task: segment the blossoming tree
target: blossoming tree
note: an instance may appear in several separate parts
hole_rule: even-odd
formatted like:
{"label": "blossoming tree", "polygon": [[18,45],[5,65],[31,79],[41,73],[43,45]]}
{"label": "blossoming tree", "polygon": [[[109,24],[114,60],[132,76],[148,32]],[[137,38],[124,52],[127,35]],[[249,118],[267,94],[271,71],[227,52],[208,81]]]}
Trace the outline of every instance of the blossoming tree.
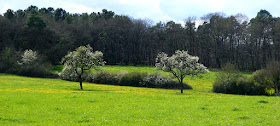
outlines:
{"label": "blossoming tree", "polygon": [[199,74],[208,72],[208,69],[202,64],[198,63],[199,58],[198,57],[189,55],[187,51],[181,50],[183,51],[178,50],[170,57],[169,58],[167,54],[162,52],[157,55],[156,62],[157,62],[155,65],[157,69],[167,72],[171,73],[179,82],[181,86],[181,93],[183,93],[183,88],[184,88],[183,84],[183,80],[187,75],[192,76],[194,76]]}
{"label": "blossoming tree", "polygon": [[64,65],[64,67],[70,68],[74,70],[78,77],[79,83],[80,81],[80,86],[81,90],[83,89],[82,84],[82,77],[83,73],[87,70],[89,70],[92,68],[97,69],[100,67],[98,66],[103,66],[105,63],[105,61],[103,61],[103,53],[99,51],[97,51],[93,52],[93,49],[88,45],[86,46],[81,46],[74,51],[73,52],[69,52],[62,60],[62,62]]}

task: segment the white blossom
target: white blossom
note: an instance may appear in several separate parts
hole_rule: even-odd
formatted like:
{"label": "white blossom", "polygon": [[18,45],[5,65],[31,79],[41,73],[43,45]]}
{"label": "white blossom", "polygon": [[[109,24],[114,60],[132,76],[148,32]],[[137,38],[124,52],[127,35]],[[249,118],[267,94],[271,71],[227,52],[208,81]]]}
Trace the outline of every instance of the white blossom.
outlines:
{"label": "white blossom", "polygon": [[[73,52],[69,52],[62,60],[63,63],[65,68],[64,68],[63,73],[64,71],[66,72],[61,74],[62,77],[66,79],[70,79],[74,77],[77,77],[78,81],[79,79],[81,90],[82,88],[82,77],[83,73],[87,70],[89,70],[92,68],[97,69],[100,67],[98,66],[103,66],[105,63],[105,61],[103,61],[103,53],[99,51],[97,51],[93,52],[93,49],[88,45],[86,46],[81,46],[74,51]],[[65,75],[67,76],[64,76]]]}
{"label": "white blossom", "polygon": [[17,62],[21,65],[24,64],[31,64],[35,62],[33,61],[36,61],[38,57],[37,58],[37,54],[36,51],[32,51],[31,49],[29,50],[25,50],[24,54],[22,56],[21,62]]}
{"label": "white blossom", "polygon": [[[187,51],[181,50],[183,51],[178,50],[170,57],[168,57],[168,55],[162,52],[157,55],[156,62],[158,62],[154,65],[158,68],[157,69],[172,73],[173,76],[178,79],[181,85],[183,82],[184,77],[188,75],[192,76],[202,73],[208,72],[207,68],[202,64],[198,63],[199,58],[197,56],[193,56],[189,55]],[[181,94],[183,91],[183,89],[181,89]]]}

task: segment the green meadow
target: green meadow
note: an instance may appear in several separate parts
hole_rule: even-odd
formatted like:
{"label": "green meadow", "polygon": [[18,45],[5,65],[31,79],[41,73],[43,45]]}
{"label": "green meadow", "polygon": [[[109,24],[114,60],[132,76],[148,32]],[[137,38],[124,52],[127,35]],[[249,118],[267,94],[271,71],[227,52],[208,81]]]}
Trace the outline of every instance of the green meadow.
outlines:
{"label": "green meadow", "polygon": [[[193,87],[193,90],[185,90],[182,95],[179,90],[147,88],[108,85],[99,84],[83,83],[84,90],[79,90],[79,83],[55,79],[25,77],[7,74],[0,74],[0,125],[146,125],[191,125],[195,126],[202,125],[246,125],[250,126],[255,125],[280,125],[280,97],[268,96],[250,96],[236,95],[212,93],[211,90],[215,77],[216,72],[209,72],[201,77],[185,78],[184,82],[186,82]],[[129,72],[136,71],[141,71],[149,73],[158,72],[154,67],[111,66],[104,66],[103,69],[113,72],[125,71]],[[57,65],[54,71],[59,72],[63,68]],[[166,77],[167,73],[162,72]]]}

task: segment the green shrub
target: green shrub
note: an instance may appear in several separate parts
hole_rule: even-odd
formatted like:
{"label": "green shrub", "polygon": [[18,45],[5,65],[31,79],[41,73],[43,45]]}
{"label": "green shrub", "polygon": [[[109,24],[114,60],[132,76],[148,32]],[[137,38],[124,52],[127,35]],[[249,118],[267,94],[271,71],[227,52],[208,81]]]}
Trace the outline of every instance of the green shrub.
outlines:
{"label": "green shrub", "polygon": [[255,71],[251,77],[247,77],[243,76],[238,72],[234,66],[234,65],[227,63],[229,64],[224,65],[221,72],[218,73],[217,76],[216,80],[213,85],[213,91],[219,93],[237,94],[248,95],[268,95],[268,93],[266,93],[267,90],[271,84],[271,83],[267,77],[266,76],[266,72],[263,70]]}
{"label": "green shrub", "polygon": [[130,72],[132,73],[128,73],[122,76],[122,78],[120,80],[119,85],[124,86],[131,86],[142,87],[143,85],[141,83],[143,79],[143,78],[147,76],[147,73],[145,72]]}
{"label": "green shrub", "polygon": [[[83,75],[82,74],[82,79],[84,82],[88,82],[92,83],[93,81],[93,73],[89,71],[85,71]],[[77,80],[78,80],[78,79],[77,78]]]}
{"label": "green shrub", "polygon": [[92,78],[93,78],[92,82],[96,83],[105,84],[118,84],[118,79],[116,78],[117,74],[107,71],[101,71],[94,73]]}
{"label": "green shrub", "polygon": [[51,73],[52,65],[45,61],[42,56],[37,54],[36,51],[29,50],[25,50],[25,52],[24,53],[20,55],[20,52],[17,52],[12,49],[7,47],[1,52],[0,57],[0,72],[7,73],[16,74],[26,76],[38,77],[42,77],[57,78],[58,76],[57,74]]}
{"label": "green shrub", "polygon": [[237,88],[236,85],[235,85],[238,78],[242,76],[241,75],[237,68],[232,64],[231,63],[227,63],[223,65],[222,66],[221,70],[216,76],[216,80],[213,85],[213,91],[219,93],[230,93],[235,92],[236,88]]}
{"label": "green shrub", "polygon": [[269,95],[266,92],[267,89],[266,86],[262,85],[260,85],[254,81],[255,80],[251,77],[243,77],[239,78],[236,84],[237,88],[236,92],[231,92],[235,94],[250,95]]}
{"label": "green shrub", "polygon": [[258,70],[252,74],[252,78],[254,81],[255,82],[259,84],[260,85],[266,85],[271,83],[269,79],[266,75],[267,75],[266,71],[263,69],[259,70]]}
{"label": "green shrub", "polygon": [[17,60],[17,67],[16,74],[27,76],[38,77],[55,77],[57,76],[52,73],[51,74],[52,65],[45,61],[43,57],[40,55],[38,55],[36,51],[29,50],[25,50],[23,54],[22,53],[21,58],[18,62]]}
{"label": "green shrub", "polygon": [[45,77],[54,78],[58,77],[58,76],[52,73],[51,74],[52,65],[50,64],[44,64],[40,65],[35,65],[31,67],[20,66],[18,69],[17,74],[26,76],[37,77]]}
{"label": "green shrub", "polygon": [[[145,87],[155,88],[159,88],[176,89],[180,89],[181,87],[180,83],[169,78],[164,77],[162,74],[158,73],[151,73],[153,74],[149,74],[147,77],[143,78],[143,82],[142,80],[141,85]],[[192,87],[184,83],[184,89],[192,89]]]}
{"label": "green shrub", "polygon": [[221,72],[218,74],[217,75],[216,80],[213,85],[213,89],[211,89],[215,92],[220,93],[233,93],[237,91],[238,89],[236,88],[238,88],[236,84],[238,79],[243,76],[239,75],[241,74],[237,74],[231,75],[227,73]]}
{"label": "green shrub", "polygon": [[164,87],[165,84],[169,82],[167,81],[171,81],[171,80],[165,77],[159,73],[153,73],[151,74],[150,74],[144,78],[143,77],[143,81],[140,83],[145,87],[156,88],[160,88]]}
{"label": "green shrub", "polygon": [[227,76],[221,77],[222,74],[218,74],[221,76],[216,80],[213,86],[213,91],[219,93],[235,94],[250,95],[269,95],[267,92],[268,88],[269,90],[269,85],[271,85],[269,81],[265,76],[265,71],[261,70],[254,72],[252,76],[251,77],[239,76],[236,77],[231,79],[230,80],[225,77]]}
{"label": "green shrub", "polygon": [[237,82],[236,83],[236,91],[231,93],[246,95],[253,95],[254,83],[251,78],[242,76],[243,77],[238,78]]}
{"label": "green shrub", "polygon": [[252,92],[255,94],[261,94],[259,95],[267,94],[267,92],[266,91],[271,88],[271,87],[273,84],[273,83],[267,75],[267,71],[263,69],[259,70],[253,73],[253,76],[252,74],[251,78],[254,83],[254,88]]}
{"label": "green shrub", "polygon": [[269,61],[266,66],[265,70],[267,74],[266,75],[266,76],[270,83],[270,88],[273,89],[274,89],[274,95],[279,96],[280,86],[280,62],[274,61]]}
{"label": "green shrub", "polygon": [[217,78],[213,85],[212,91],[218,93],[228,93],[229,91],[228,92],[229,83],[224,80],[220,78]]}
{"label": "green shrub", "polygon": [[122,72],[117,72],[114,77],[115,77],[116,82],[117,80],[116,84],[118,84],[119,86],[121,79],[122,79],[124,75],[128,74],[128,72],[126,71],[120,71]]}
{"label": "green shrub", "polygon": [[78,81],[78,76],[74,70],[73,67],[70,67],[66,65],[66,67],[65,65],[62,71],[59,75],[61,79],[65,80],[74,81]]}
{"label": "green shrub", "polygon": [[[181,89],[181,84],[179,82],[172,80],[170,81],[163,86],[162,88],[171,89]],[[183,83],[183,89],[191,89],[193,88],[189,85],[185,83]]]}
{"label": "green shrub", "polygon": [[[123,72],[114,73],[107,71],[101,71],[94,73],[92,76],[92,81],[86,81],[89,82],[104,84],[118,85],[125,86],[147,87],[154,88],[159,88],[176,89],[180,89],[181,85],[176,81],[173,80],[169,78],[167,78],[162,75],[158,73],[153,73],[149,75],[146,74],[148,73],[140,72],[131,72],[133,73]],[[184,89],[192,89],[192,87],[184,83]]]}
{"label": "green shrub", "polygon": [[[62,70],[61,73],[58,74],[60,78],[64,80],[75,81],[79,81],[78,78],[78,76],[74,70],[74,68],[72,67],[70,67],[66,65]],[[83,81],[88,82],[92,82],[93,80],[93,74],[89,71],[85,71],[83,75],[82,76]]]}
{"label": "green shrub", "polygon": [[0,72],[5,73],[17,73],[19,66],[18,67],[17,62],[18,54],[15,52],[10,48],[6,47],[5,49],[1,51],[0,58]]}

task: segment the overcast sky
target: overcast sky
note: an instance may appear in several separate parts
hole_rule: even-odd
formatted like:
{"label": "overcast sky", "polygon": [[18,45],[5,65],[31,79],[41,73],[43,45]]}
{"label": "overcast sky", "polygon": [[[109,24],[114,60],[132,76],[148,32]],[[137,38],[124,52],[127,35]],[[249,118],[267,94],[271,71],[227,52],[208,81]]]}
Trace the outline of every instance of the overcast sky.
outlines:
{"label": "overcast sky", "polygon": [[177,22],[181,22],[190,17],[195,17],[198,19],[203,16],[209,13],[220,12],[224,12],[227,16],[234,15],[238,13],[244,14],[250,18],[255,17],[260,10],[264,9],[268,11],[275,17],[280,17],[280,0],[0,0],[0,14],[5,13],[7,9],[11,9],[15,11],[19,9],[25,10],[28,6],[33,5],[37,6],[39,8],[46,7],[62,8],[71,13],[80,13],[89,12],[87,13],[95,12],[99,12],[103,9],[111,10],[112,11],[119,15],[127,15],[136,19],[151,19],[155,23],[161,21],[165,22],[172,20]]}

